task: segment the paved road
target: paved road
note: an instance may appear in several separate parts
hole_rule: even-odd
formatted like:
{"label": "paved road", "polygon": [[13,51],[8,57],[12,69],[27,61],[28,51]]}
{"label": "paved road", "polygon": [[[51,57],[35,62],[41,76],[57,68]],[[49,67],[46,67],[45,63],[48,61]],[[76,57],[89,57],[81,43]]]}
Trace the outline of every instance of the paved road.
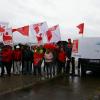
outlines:
{"label": "paved road", "polygon": [[[52,80],[47,82],[44,84],[39,84],[35,85],[31,88],[19,91],[12,93],[7,94],[2,96],[0,96],[0,100],[89,100],[88,98],[92,97],[96,93],[99,88],[100,91],[100,77],[94,77],[90,76],[85,78],[77,77],[73,77],[69,76],[71,77],[66,77],[62,78],[62,77],[58,79],[52,79]],[[99,100],[100,98],[98,99],[92,99],[95,100]]]}

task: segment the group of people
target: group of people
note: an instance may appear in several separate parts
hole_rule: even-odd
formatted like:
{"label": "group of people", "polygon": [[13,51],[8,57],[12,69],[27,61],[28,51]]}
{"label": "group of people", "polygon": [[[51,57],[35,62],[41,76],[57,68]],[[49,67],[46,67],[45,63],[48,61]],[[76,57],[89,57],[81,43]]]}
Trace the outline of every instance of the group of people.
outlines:
{"label": "group of people", "polygon": [[[66,42],[66,45],[61,44],[63,43],[58,44],[54,43],[37,46],[37,45],[32,46],[24,45],[19,44],[14,46],[13,49],[11,46],[7,45],[0,47],[0,58],[1,76],[2,78],[5,74],[5,70],[8,76],[11,76],[12,73],[16,75],[21,75],[19,74],[28,75],[26,74],[32,75],[32,74],[36,76],[40,76],[53,77],[56,75],[65,74],[69,74],[70,72],[70,62],[72,62],[72,74],[74,74],[75,68],[74,70],[75,66],[74,58],[71,57],[72,48],[72,44],[71,39],[68,39],[68,42]],[[11,70],[12,69],[14,70]]]}

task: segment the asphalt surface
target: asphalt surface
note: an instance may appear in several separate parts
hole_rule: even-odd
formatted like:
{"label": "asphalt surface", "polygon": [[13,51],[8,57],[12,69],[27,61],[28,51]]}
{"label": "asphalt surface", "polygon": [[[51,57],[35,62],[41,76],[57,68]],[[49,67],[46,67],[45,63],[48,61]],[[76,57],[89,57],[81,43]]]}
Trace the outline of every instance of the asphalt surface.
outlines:
{"label": "asphalt surface", "polygon": [[72,77],[73,76],[67,76],[55,78],[45,82],[46,83],[39,83],[35,84],[31,87],[29,87],[29,88],[14,92],[3,95],[0,96],[0,100],[100,100],[100,77],[94,76],[90,76],[92,75],[85,77],[84,78],[76,76]]}

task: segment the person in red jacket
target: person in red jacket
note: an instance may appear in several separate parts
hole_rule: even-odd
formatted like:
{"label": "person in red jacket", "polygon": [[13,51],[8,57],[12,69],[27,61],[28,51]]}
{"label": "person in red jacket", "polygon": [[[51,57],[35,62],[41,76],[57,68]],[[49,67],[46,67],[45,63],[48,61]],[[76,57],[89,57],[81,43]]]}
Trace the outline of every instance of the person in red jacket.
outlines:
{"label": "person in red jacket", "polygon": [[19,45],[17,45],[14,50],[13,52],[13,56],[14,66],[14,74],[20,74],[21,65],[22,53],[20,48]]}
{"label": "person in red jacket", "polygon": [[63,48],[64,47],[61,47],[58,54],[58,68],[57,73],[60,74],[62,73],[62,70],[65,74],[65,65],[67,56]]}
{"label": "person in red jacket", "polygon": [[41,76],[41,65],[43,60],[44,54],[43,49],[39,47],[38,47],[36,48],[35,48],[33,57],[33,61],[34,71],[34,75],[38,75]]}
{"label": "person in red jacket", "polygon": [[12,62],[12,54],[13,52],[11,47],[9,46],[5,46],[2,51],[2,66],[3,66],[1,70],[1,76],[3,76],[5,71],[4,72],[4,67],[6,67],[8,77],[9,76],[11,76],[11,72]]}

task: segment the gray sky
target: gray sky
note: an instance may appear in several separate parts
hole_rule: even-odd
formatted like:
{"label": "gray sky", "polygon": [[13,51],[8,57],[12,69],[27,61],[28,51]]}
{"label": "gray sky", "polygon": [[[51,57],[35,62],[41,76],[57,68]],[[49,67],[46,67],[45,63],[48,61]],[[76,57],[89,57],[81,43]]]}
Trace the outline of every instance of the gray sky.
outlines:
{"label": "gray sky", "polygon": [[98,0],[0,0],[0,21],[9,22],[9,27],[19,27],[21,26],[35,23],[40,22],[46,21],[49,27],[53,26],[54,25],[59,24],[60,26],[60,27],[62,38],[62,39],[66,40],[65,39],[70,37],[73,38],[81,37],[82,36],[78,34],[78,29],[75,27],[79,24],[83,22],[85,23],[84,38],[85,36],[92,37],[100,37],[100,1]]}

